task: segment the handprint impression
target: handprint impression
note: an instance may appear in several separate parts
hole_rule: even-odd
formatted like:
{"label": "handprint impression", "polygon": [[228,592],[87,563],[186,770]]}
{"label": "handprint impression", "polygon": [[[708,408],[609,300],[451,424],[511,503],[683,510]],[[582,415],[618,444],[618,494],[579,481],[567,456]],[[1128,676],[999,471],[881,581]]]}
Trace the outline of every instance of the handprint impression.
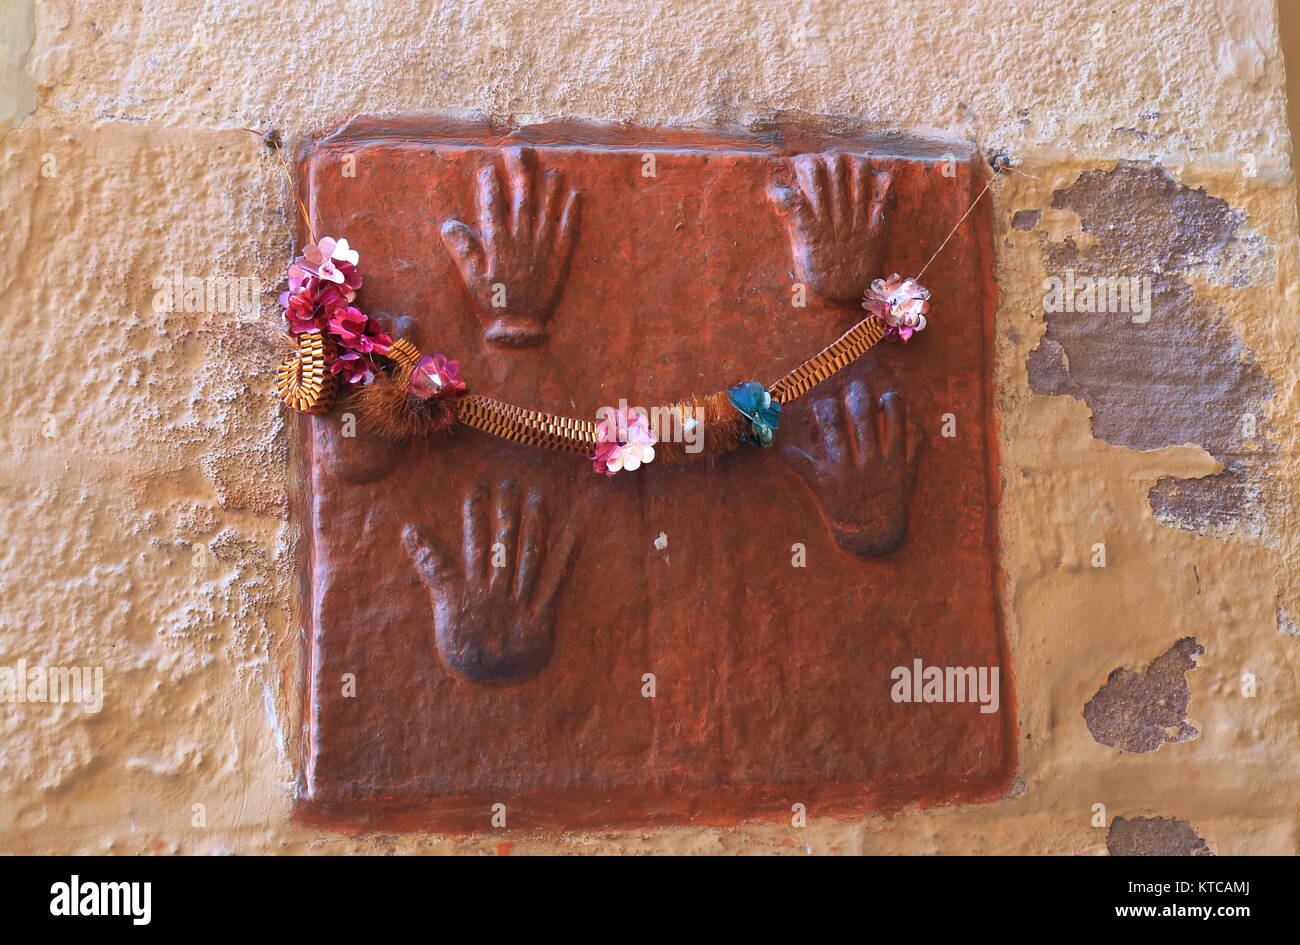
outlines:
{"label": "handprint impression", "polygon": [[782,449],[783,458],[803,478],[818,499],[836,542],[842,549],[864,557],[884,555],[897,550],[906,538],[909,497],[925,432],[908,422],[901,395],[889,390],[876,401],[863,381],[852,381],[843,392],[816,400],[812,407],[817,423],[794,426],[796,441]]}
{"label": "handprint impression", "polygon": [[482,483],[471,490],[463,506],[462,560],[458,567],[421,525],[407,524],[402,539],[414,566],[430,591],[433,605],[436,648],[448,665],[472,682],[494,686],[513,685],[537,675],[550,661],[555,641],[555,608],[557,589],[570,568],[576,545],[571,533],[555,548],[547,548],[548,528],[541,497],[534,493],[522,505],[516,485],[507,480],[499,485],[494,502]]}
{"label": "handprint impression", "polygon": [[578,191],[567,189],[559,169],[548,170],[538,179],[534,149],[517,147],[506,150],[504,174],[494,160],[480,168],[477,180],[478,229],[458,220],[448,220],[441,228],[442,239],[455,260],[480,313],[487,341],[503,347],[530,347],[543,343],[548,337],[547,325],[559,299],[577,233]]}
{"label": "handprint impression", "polygon": [[788,229],[797,277],[822,298],[845,303],[860,303],[872,279],[881,275],[880,260],[892,179],[886,171],[873,169],[864,156],[837,154],[802,154],[792,159],[798,186],[772,185],[767,194]]}

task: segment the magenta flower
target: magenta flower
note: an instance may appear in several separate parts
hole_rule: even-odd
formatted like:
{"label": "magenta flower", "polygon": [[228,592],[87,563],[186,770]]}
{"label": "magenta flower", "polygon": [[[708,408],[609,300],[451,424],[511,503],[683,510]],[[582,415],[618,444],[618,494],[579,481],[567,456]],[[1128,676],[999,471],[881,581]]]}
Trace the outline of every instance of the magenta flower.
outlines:
{"label": "magenta flower", "polygon": [[[328,237],[304,247],[303,255],[295,259],[288,269],[288,291],[281,294],[280,301],[291,330],[295,333],[325,329],[326,325],[342,319],[362,282],[356,267],[360,255],[349,247],[346,240],[335,240]],[[341,335],[335,339],[346,348],[355,348],[367,353],[373,350],[383,354],[391,340],[375,329],[366,328],[363,322],[354,335],[370,340],[359,341],[348,335]]]}
{"label": "magenta flower", "polygon": [[330,363],[329,368],[332,374],[340,374],[348,384],[368,384],[373,380],[375,370],[368,357],[353,351],[348,351],[337,356]]}
{"label": "magenta flower", "polygon": [[336,309],[328,324],[331,332],[343,349],[365,354],[373,353],[386,354],[392,342],[391,338],[377,327],[375,322],[358,309],[349,306],[340,310]]}
{"label": "magenta flower", "polygon": [[654,445],[657,441],[657,436],[650,428],[647,416],[642,412],[621,409],[613,411],[605,411],[605,417],[597,424],[596,435],[598,444],[592,456],[594,470],[608,476],[623,470],[633,471],[655,459]]}
{"label": "magenta flower", "polygon": [[896,272],[887,279],[875,279],[872,284],[861,306],[890,327],[889,335],[906,343],[915,332],[923,331],[926,326],[925,314],[929,309],[930,292],[914,278],[903,279]]}
{"label": "magenta flower", "polygon": [[308,280],[327,319],[335,317],[343,310],[347,309],[351,300],[355,297],[355,293],[349,293],[343,288],[332,283],[323,283],[313,277]]}
{"label": "magenta flower", "polygon": [[297,290],[283,293],[280,300],[285,309],[285,316],[291,331],[296,334],[306,332],[322,330],[322,321],[317,303],[306,287]]}
{"label": "magenta flower", "polygon": [[349,384],[370,384],[377,371],[374,355],[387,355],[393,342],[376,321],[351,304],[362,281],[357,269],[360,253],[350,248],[346,240],[327,237],[304,247],[303,255],[295,259],[288,269],[288,290],[279,296],[290,330],[296,334],[311,331],[325,331],[341,350],[329,365],[329,370]]}
{"label": "magenta flower", "polygon": [[420,398],[445,397],[465,392],[466,386],[460,377],[459,362],[448,360],[444,354],[438,353],[432,356],[422,356],[411,376],[410,387],[411,392]]}

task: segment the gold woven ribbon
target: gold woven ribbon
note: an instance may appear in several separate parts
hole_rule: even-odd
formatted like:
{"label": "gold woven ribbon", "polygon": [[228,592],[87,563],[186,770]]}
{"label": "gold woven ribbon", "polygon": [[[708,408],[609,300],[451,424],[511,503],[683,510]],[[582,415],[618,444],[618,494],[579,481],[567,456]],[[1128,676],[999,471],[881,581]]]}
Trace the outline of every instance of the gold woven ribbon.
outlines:
{"label": "gold woven ribbon", "polygon": [[[524,408],[483,395],[467,394],[455,399],[457,421],[491,435],[531,446],[583,454],[590,453],[597,446],[597,423]],[[332,405],[338,379],[327,370],[334,353],[333,344],[318,331],[298,335],[298,351],[283,362],[276,381],[281,401],[298,411],[313,414],[322,414]],[[868,317],[855,324],[830,345],[777,380],[769,389],[772,397],[784,406],[855,362],[887,333],[887,326],[878,318]],[[401,366],[403,374],[409,377],[423,355],[409,340],[398,339],[389,349],[388,356]]]}
{"label": "gold woven ribbon", "polygon": [[317,415],[325,413],[333,403],[337,386],[337,377],[327,370],[336,353],[334,343],[319,330],[296,335],[297,350],[283,360],[276,379],[276,387],[279,398],[286,405],[300,412]]}
{"label": "gold woven ribbon", "polygon": [[[498,437],[533,446],[585,454],[596,447],[596,423],[530,410],[481,395],[467,395],[457,400],[457,417],[459,422]],[[879,318],[869,317],[857,323],[824,349],[783,376],[769,388],[772,397],[784,406],[844,369],[862,356],[887,333],[888,327]]]}

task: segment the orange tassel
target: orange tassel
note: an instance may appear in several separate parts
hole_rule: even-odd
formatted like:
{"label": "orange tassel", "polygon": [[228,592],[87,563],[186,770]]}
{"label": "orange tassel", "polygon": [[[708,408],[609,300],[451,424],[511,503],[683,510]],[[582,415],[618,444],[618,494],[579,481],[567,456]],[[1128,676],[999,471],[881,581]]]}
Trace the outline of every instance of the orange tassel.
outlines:
{"label": "orange tassel", "polygon": [[446,428],[456,422],[454,398],[423,398],[410,394],[411,375],[421,360],[421,352],[405,339],[397,339],[387,354],[398,366],[392,374],[378,374],[370,384],[360,387],[353,396],[358,418],[365,429],[385,439],[403,442]]}

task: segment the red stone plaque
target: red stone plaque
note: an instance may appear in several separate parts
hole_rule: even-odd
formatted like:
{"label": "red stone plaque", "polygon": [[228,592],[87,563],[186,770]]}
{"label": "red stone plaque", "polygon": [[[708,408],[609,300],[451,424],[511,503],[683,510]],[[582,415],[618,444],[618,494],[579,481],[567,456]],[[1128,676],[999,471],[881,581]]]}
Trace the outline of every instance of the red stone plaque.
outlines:
{"label": "red stone plaque", "polygon": [[[347,400],[323,418],[304,418],[301,456],[308,668],[302,819],[344,826],[487,830],[495,808],[510,827],[788,818],[797,803],[812,817],[997,798],[1014,773],[1013,703],[997,598],[995,434],[991,425],[993,262],[987,199],[972,213],[924,277],[933,294],[929,328],[906,346],[886,343],[785,410],[774,446],[602,477],[581,456],[530,449],[463,428],[397,449],[349,432]],[[900,141],[786,130],[758,136],[541,126],[502,136],[486,127],[357,124],[319,143],[303,157],[304,188],[318,235],[345,236],[362,254],[361,305],[370,313],[410,314],[422,348],[456,357],[472,390],[545,411],[593,419],[600,405],[654,406],[754,379],[769,383],[832,340],[864,314],[858,303],[873,276],[917,273],[984,184],[980,162]],[[920,666],[1001,668],[998,711],[968,701],[899,701],[899,668],[913,671]]]}

